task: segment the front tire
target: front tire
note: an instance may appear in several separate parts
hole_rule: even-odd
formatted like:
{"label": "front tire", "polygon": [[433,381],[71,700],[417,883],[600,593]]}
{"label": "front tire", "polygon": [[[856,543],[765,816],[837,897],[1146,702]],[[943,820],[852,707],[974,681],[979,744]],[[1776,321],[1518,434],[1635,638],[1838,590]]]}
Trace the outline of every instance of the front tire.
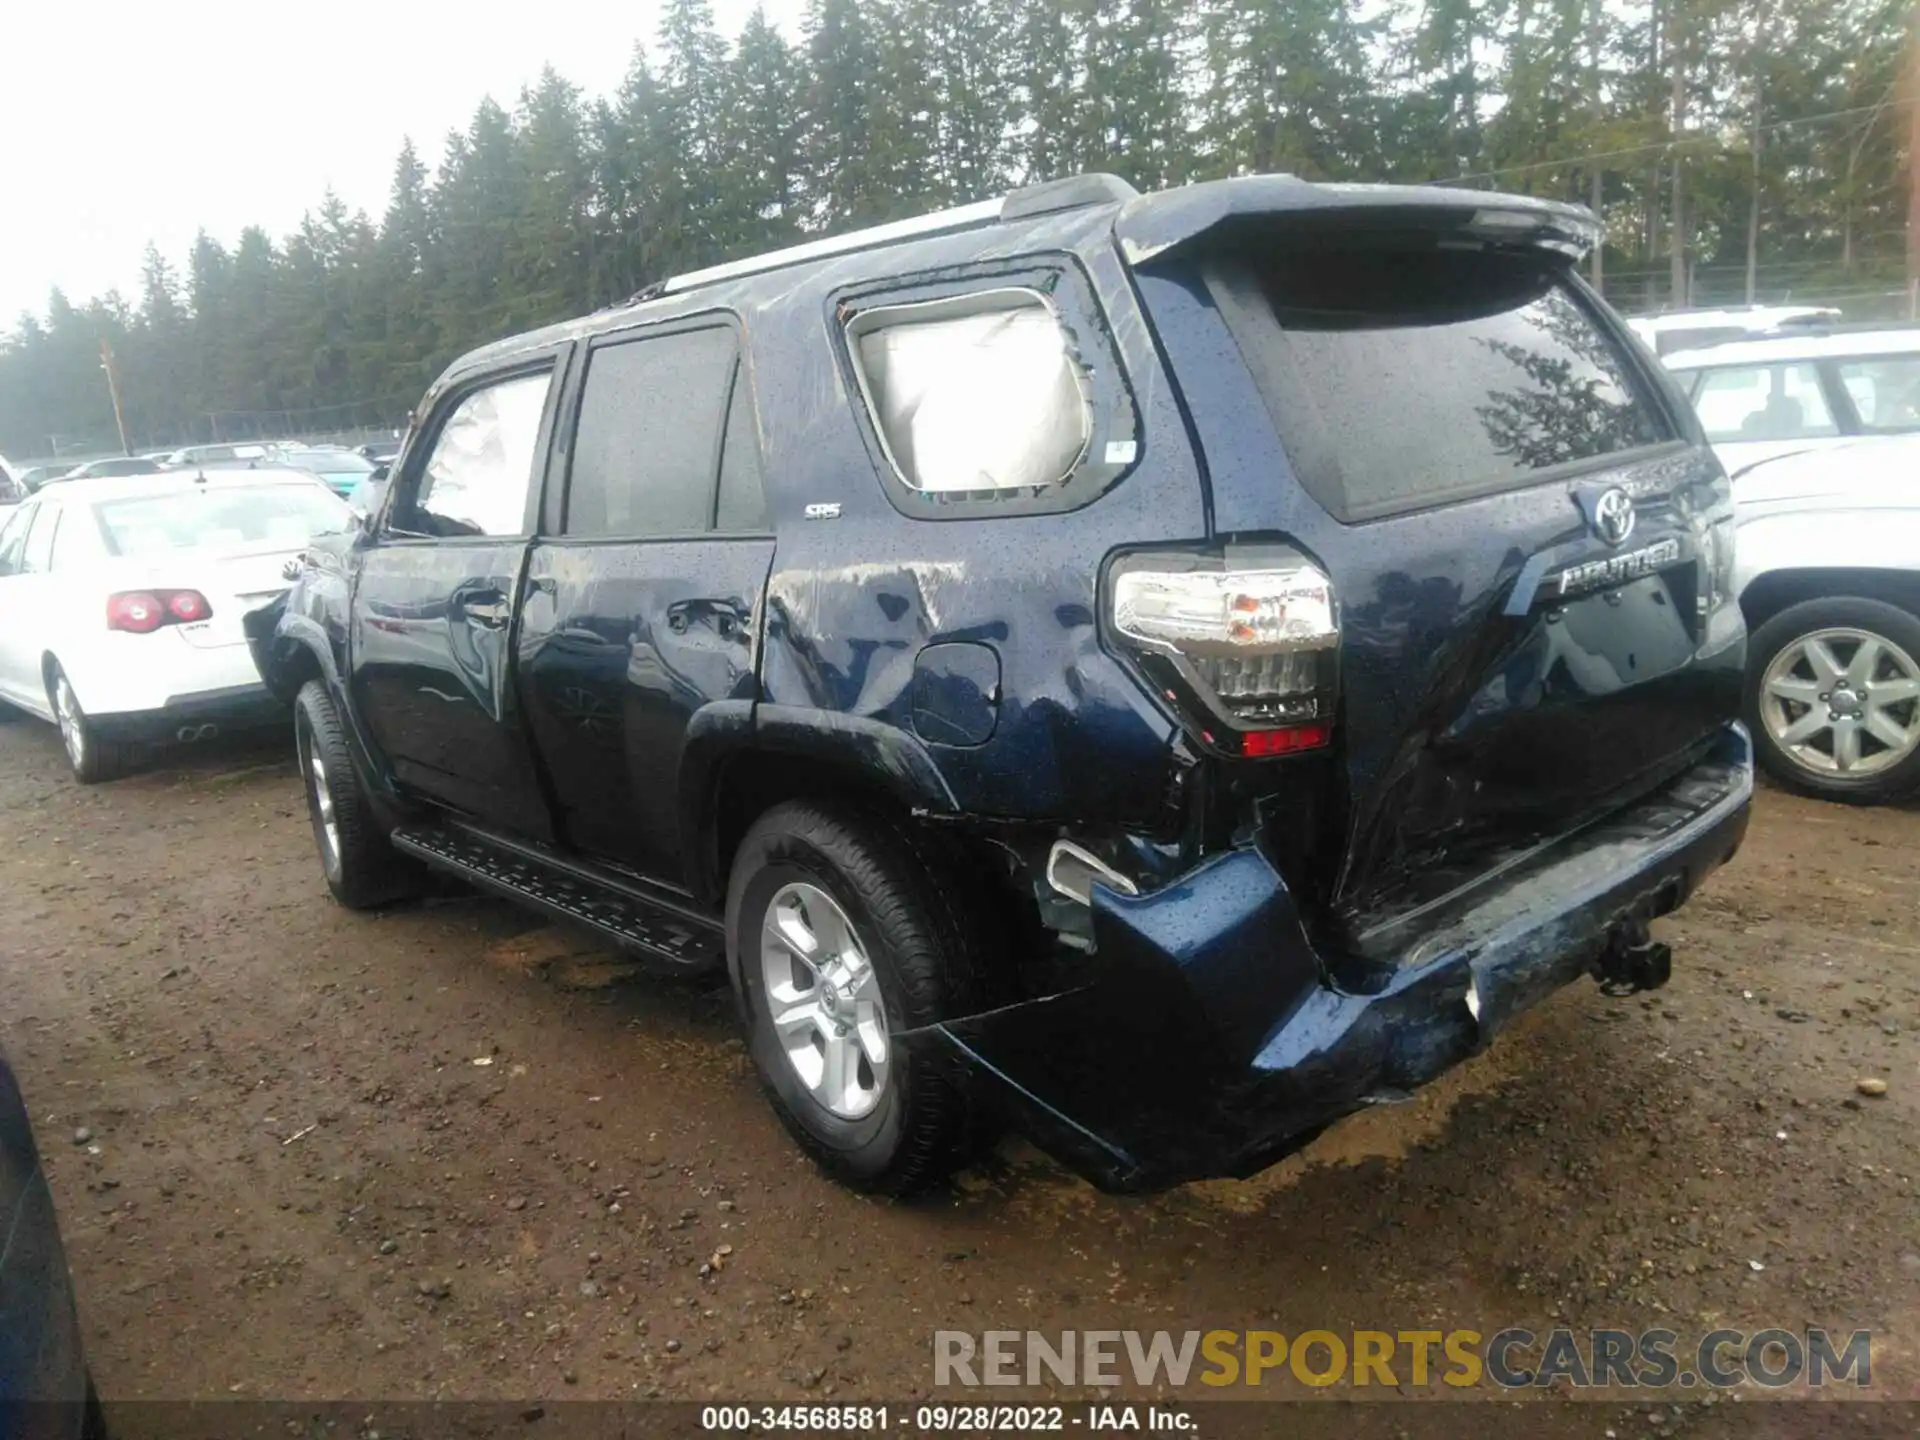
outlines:
{"label": "front tire", "polygon": [[416,867],[392,848],[374,812],[351,757],[343,724],[323,683],[316,679],[303,684],[295,703],[296,748],[313,831],[328,886],[337,901],[352,910],[369,908],[411,895],[418,888]]}
{"label": "front tire", "polygon": [[134,753],[131,746],[103,738],[83,710],[63,669],[54,661],[48,677],[49,697],[72,773],[80,784],[94,784],[119,778],[133,766]]}
{"label": "front tire", "polygon": [[1750,637],[1745,709],[1759,761],[1777,781],[1801,794],[1849,803],[1871,804],[1893,799],[1920,784],[1920,618],[1891,604],[1867,598],[1842,596],[1811,600],[1789,607],[1762,624]]}
{"label": "front tire", "polygon": [[981,1008],[979,922],[954,902],[962,887],[931,857],[915,832],[888,817],[840,806],[794,801],[775,807],[757,821],[737,849],[727,893],[728,968],[750,1033],[749,1049],[777,1114],[804,1150],[836,1180],[871,1194],[906,1195],[937,1183],[972,1158],[988,1135],[964,1065],[930,1045],[902,1046],[895,1036]]}

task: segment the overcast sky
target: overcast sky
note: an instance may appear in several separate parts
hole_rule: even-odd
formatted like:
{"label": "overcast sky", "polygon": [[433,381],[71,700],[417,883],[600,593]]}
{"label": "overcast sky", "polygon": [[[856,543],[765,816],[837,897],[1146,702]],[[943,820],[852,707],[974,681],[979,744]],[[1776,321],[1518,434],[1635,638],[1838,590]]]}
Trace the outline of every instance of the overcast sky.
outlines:
{"label": "overcast sky", "polygon": [[[464,127],[484,94],[510,106],[546,62],[594,96],[617,88],[638,39],[653,47],[660,0],[594,4],[565,0],[479,5],[398,0],[336,0],[304,5],[208,0],[0,0],[8,11],[0,75],[0,331],[12,329],[22,309],[40,312],[56,284],[77,304],[112,287],[137,300],[141,254],[150,240],[180,269],[200,227],[230,247],[244,225],[262,224],[277,241],[332,187],[352,207],[381,215],[401,139],[411,134],[431,171],[449,130]],[[755,0],[711,0],[721,33],[736,36]],[[764,0],[769,15],[791,39],[798,39],[802,0]]]}

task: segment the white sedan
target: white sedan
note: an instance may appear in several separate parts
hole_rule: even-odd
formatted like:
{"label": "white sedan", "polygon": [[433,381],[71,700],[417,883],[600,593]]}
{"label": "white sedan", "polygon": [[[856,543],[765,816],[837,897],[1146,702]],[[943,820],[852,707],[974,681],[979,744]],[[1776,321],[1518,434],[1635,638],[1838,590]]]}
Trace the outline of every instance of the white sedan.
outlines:
{"label": "white sedan", "polygon": [[243,633],[242,617],[288,587],[282,571],[315,534],[342,531],[356,523],[347,505],[309,474],[262,470],[82,480],[51,487],[10,510],[0,528],[0,700],[58,724],[75,776],[84,783],[109,779],[125,770],[142,744],[206,739],[225,729],[284,720],[284,710],[263,687]]}

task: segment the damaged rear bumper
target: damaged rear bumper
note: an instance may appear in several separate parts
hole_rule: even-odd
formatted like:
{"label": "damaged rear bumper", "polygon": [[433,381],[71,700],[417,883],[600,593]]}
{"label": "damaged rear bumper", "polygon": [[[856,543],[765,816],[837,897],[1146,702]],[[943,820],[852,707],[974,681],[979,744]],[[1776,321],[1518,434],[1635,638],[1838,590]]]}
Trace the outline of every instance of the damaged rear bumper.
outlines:
{"label": "damaged rear bumper", "polygon": [[1148,1190],[1202,1177],[1251,1174],[1303,1145],[1328,1124],[1369,1104],[1400,1097],[1483,1048],[1512,1016],[1585,973],[1621,976],[1646,957],[1645,923],[1679,906],[1707,874],[1730,858],[1745,833],[1752,790],[1752,750],[1744,729],[1730,724],[1704,758],[1664,788],[1603,820],[1544,847],[1451,907],[1395,926],[1396,960],[1369,994],[1337,989],[1325,979],[1336,969],[1312,945],[1282,878],[1257,848],[1241,849],[1209,860],[1171,885],[1138,899],[1096,889],[1093,915],[1097,949],[1086,961],[1087,982],[1060,994],[934,1027],[916,1038],[951,1049],[995,1088],[1036,1143],[1104,1189]]}

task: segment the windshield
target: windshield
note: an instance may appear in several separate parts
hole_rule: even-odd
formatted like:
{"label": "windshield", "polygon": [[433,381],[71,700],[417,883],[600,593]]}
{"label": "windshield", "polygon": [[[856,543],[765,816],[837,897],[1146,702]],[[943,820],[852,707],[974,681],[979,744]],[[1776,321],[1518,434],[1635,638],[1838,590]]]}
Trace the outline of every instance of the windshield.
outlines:
{"label": "windshield", "polygon": [[353,524],[351,512],[342,501],[317,485],[306,483],[238,488],[210,488],[190,484],[175,492],[101,502],[94,509],[109,552],[118,556],[140,556],[182,551],[236,549],[272,545],[298,548],[314,535],[344,531]]}
{"label": "windshield", "polygon": [[1619,348],[1556,265],[1496,252],[1391,246],[1334,248],[1275,244],[1250,258],[1243,280],[1222,276],[1251,332],[1243,340],[1301,481],[1333,515],[1349,523],[1537,483],[1543,472],[1661,443],[1673,437],[1663,414],[1641,393]]}

